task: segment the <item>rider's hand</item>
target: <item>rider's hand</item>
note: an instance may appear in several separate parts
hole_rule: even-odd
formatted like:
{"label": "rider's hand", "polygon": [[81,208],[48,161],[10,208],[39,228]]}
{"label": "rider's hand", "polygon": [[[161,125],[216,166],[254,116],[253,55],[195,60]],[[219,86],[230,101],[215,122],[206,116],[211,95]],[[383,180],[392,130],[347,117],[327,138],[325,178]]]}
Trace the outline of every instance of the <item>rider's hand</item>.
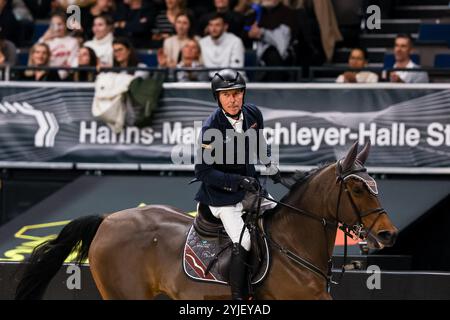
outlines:
{"label": "rider's hand", "polygon": [[276,165],[272,164],[271,164],[267,166],[268,174],[269,177],[275,184],[280,183],[282,178],[281,175],[280,171]]}
{"label": "rider's hand", "polygon": [[254,192],[258,191],[259,189],[259,185],[258,180],[252,177],[247,176],[243,176],[239,183],[239,187],[247,191]]}
{"label": "rider's hand", "polygon": [[272,181],[273,181],[275,185],[276,184],[281,182],[281,174],[278,168],[277,169],[277,170],[275,174],[269,176]]}

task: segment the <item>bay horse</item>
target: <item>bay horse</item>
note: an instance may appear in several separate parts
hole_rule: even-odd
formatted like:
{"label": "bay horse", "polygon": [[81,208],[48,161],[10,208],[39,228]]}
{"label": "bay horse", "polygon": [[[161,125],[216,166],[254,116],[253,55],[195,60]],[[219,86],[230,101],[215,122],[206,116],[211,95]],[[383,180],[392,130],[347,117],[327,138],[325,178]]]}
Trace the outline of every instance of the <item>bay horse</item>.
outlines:
{"label": "bay horse", "polygon": [[[162,205],[150,205],[143,207],[129,209],[106,215],[81,217],[67,224],[56,238],[41,245],[34,250],[28,261],[16,291],[16,299],[40,299],[52,278],[72,251],[78,250],[78,262],[88,257],[92,276],[103,299],[152,299],[161,293],[172,299],[230,299],[230,288],[225,285],[193,281],[184,274],[181,260],[187,234],[193,222],[192,217],[173,207]],[[369,143],[358,154],[356,142],[343,159],[310,172],[296,182],[270,215],[265,216],[271,252],[272,263],[266,278],[255,290],[255,299],[331,299],[327,286],[327,279],[320,274],[327,274],[334,246],[338,223],[346,226],[368,241],[370,247],[377,248],[393,245],[398,231],[393,225],[378,200],[375,180],[368,184],[371,178],[365,171],[364,164],[369,154]],[[308,262],[311,267],[298,263],[298,259]],[[312,267],[318,268],[315,273]]]}

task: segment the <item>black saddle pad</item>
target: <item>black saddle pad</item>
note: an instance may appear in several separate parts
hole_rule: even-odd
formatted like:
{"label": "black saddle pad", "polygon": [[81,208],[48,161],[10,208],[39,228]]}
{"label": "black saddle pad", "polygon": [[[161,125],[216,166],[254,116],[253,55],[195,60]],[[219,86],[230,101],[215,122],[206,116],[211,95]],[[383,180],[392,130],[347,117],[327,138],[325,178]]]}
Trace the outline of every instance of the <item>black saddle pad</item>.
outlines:
{"label": "black saddle pad", "polygon": [[[224,284],[228,284],[229,263],[231,258],[232,246],[231,240],[227,236],[223,235],[219,237],[201,237],[192,225],[188,234],[184,249],[183,258],[183,268],[187,276],[195,280]],[[252,266],[251,271],[253,285],[261,283],[264,279],[268,272],[270,264],[270,253],[266,239],[260,239],[258,246],[260,253],[258,254],[254,248],[257,244],[253,241],[250,261]],[[209,271],[207,269],[212,261],[216,259]]]}

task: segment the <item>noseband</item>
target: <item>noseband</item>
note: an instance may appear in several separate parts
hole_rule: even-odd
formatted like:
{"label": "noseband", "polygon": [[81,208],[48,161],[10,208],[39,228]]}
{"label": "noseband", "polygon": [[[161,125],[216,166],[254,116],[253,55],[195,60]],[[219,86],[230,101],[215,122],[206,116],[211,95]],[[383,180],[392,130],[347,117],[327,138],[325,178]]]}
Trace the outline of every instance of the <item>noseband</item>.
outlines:
{"label": "noseband", "polygon": [[[334,228],[339,227],[344,233],[344,261],[342,267],[341,279],[345,271],[345,267],[347,256],[347,237],[365,240],[382,214],[386,214],[385,208],[380,207],[366,211],[361,211],[356,204],[347,185],[347,181],[351,178],[356,178],[365,182],[370,192],[375,195],[377,194],[376,184],[374,189],[370,187],[368,179],[372,179],[374,184],[375,182],[367,173],[367,169],[362,166],[358,161],[355,162],[356,167],[343,173],[340,161],[336,162],[336,183],[340,183],[338,198],[336,206],[335,220],[329,220],[307,211],[273,199],[261,192],[259,196],[287,208],[292,210],[295,214],[300,214],[315,220],[321,223],[324,229],[325,237],[329,238],[326,229],[330,227]],[[318,267],[279,244],[271,238],[267,228],[262,228],[263,236],[284,255],[296,263],[306,268],[322,277],[326,280],[327,290],[329,293],[331,283],[338,284],[332,281],[332,261],[330,253],[328,250],[328,245],[326,249],[329,257],[327,274]],[[352,225],[340,221],[339,214],[343,190],[347,194],[349,201],[356,216],[356,222]],[[361,219],[372,214],[379,214],[369,228],[365,228]],[[328,244],[328,238],[326,243]]]}
{"label": "noseband", "polygon": [[[347,185],[347,181],[351,178],[356,178],[364,182],[371,193],[377,196],[376,185],[374,190],[369,185],[368,179],[371,179],[375,183],[373,179],[367,174],[367,169],[357,162],[357,167],[347,172],[343,172],[340,161],[338,161],[336,165],[336,183],[340,183],[340,187],[336,210],[336,221],[342,224],[340,228],[347,236],[350,236],[353,240],[360,239],[365,240],[372,230],[375,224],[381,216],[382,214],[386,214],[385,208],[379,207],[365,211],[361,211],[356,204],[352,195]],[[339,217],[339,213],[342,191],[346,193],[355,215],[357,219],[355,224],[349,225],[340,221]],[[369,228],[365,228],[361,219],[372,214],[379,214]],[[353,232],[356,238],[354,238],[351,232]]]}

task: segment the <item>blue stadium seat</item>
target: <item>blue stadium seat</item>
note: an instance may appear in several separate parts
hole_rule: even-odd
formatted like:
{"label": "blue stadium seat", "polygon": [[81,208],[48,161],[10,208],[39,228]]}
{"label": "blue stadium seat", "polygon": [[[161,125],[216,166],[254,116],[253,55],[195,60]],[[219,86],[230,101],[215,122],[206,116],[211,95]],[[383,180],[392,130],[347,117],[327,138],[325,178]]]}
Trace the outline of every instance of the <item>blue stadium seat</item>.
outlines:
{"label": "blue stadium seat", "polygon": [[21,66],[25,66],[28,65],[28,59],[29,53],[28,49],[19,49],[21,50],[17,50],[17,65]]}
{"label": "blue stadium seat", "polygon": [[[386,53],[384,57],[384,68],[387,69],[391,68],[394,66],[395,62],[395,58],[393,53]],[[417,54],[412,54],[411,57],[412,61],[417,64],[420,65],[420,56]]]}
{"label": "blue stadium seat", "polygon": [[146,50],[142,51],[138,51],[138,58],[139,62],[141,62],[145,64],[149,67],[157,67],[158,65],[157,56],[156,51],[152,50]]}
{"label": "blue stadium seat", "polygon": [[436,54],[434,62],[434,67],[437,68],[450,68],[450,54]]}
{"label": "blue stadium seat", "polygon": [[443,42],[441,41],[449,42],[450,40],[450,24],[421,24],[419,30],[419,35],[418,39],[419,41],[428,42]]}
{"label": "blue stadium seat", "polygon": [[258,65],[257,57],[256,52],[255,50],[246,50],[245,53],[244,62],[244,66],[247,67],[254,67]]}
{"label": "blue stadium seat", "polygon": [[34,31],[32,39],[32,42],[33,44],[37,42],[40,37],[45,33],[49,26],[49,23],[47,22],[39,22],[39,21],[35,23],[34,27]]}

